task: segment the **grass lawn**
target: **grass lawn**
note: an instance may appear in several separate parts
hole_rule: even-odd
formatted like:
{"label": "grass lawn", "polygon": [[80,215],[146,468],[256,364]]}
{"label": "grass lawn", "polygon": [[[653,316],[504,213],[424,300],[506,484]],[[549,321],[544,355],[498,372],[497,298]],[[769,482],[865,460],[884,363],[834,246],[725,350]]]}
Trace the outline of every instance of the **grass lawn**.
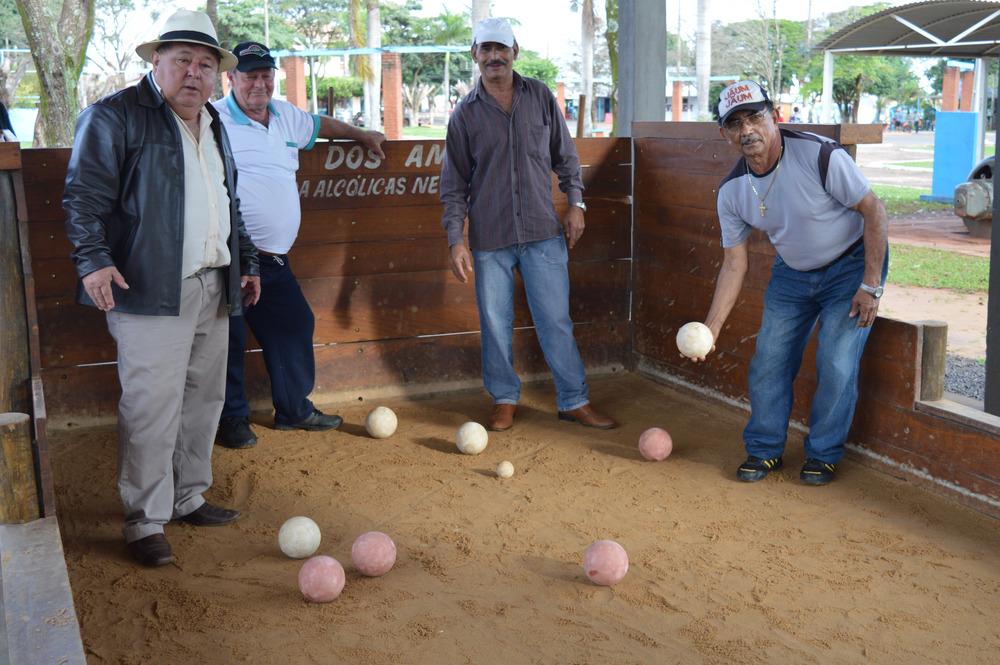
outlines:
{"label": "grass lawn", "polygon": [[894,217],[923,212],[942,210],[949,210],[953,208],[952,204],[921,201],[919,197],[923,195],[930,195],[932,191],[928,189],[888,185],[873,185],[871,190],[886,203],[888,216]]}
{"label": "grass lawn", "polygon": [[906,161],[904,162],[895,162],[890,164],[897,166],[910,167],[933,169],[933,161]]}
{"label": "grass lawn", "polygon": [[956,252],[936,249],[896,244],[890,245],[888,280],[895,285],[946,289],[962,293],[984,293],[988,291],[989,268],[989,258],[969,257]]}
{"label": "grass lawn", "polygon": [[403,139],[442,139],[446,138],[447,126],[419,126],[403,127]]}

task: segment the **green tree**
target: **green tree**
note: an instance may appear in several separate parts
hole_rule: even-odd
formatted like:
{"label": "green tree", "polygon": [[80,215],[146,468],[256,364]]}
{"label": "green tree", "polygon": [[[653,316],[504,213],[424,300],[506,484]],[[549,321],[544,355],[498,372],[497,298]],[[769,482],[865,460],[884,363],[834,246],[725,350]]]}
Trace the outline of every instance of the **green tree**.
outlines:
{"label": "green tree", "polygon": [[[18,86],[25,77],[31,61],[30,53],[6,53],[0,64],[0,99],[7,108],[13,106],[15,92]],[[0,0],[0,47],[8,49],[28,49],[28,44],[20,15],[15,0]]]}
{"label": "green tree", "polygon": [[79,111],[78,83],[86,58],[86,50],[93,31],[94,0],[64,0],[60,3],[41,0],[17,0],[23,26],[41,86],[40,110],[35,132],[35,145],[52,147],[72,145],[76,118]]}
{"label": "green tree", "polygon": [[[245,41],[265,42],[264,12],[260,0],[228,0],[218,6],[218,34],[220,45],[230,49]],[[269,11],[268,24],[269,47],[274,50],[294,48],[297,35],[295,29],[280,12]]]}
{"label": "green tree", "polygon": [[[462,14],[452,14],[447,8],[444,13],[432,19],[434,27],[434,43],[440,45],[450,45],[471,44],[472,30],[468,15]],[[450,66],[452,53],[448,52],[444,57],[444,66],[442,88],[449,108],[451,104],[451,70]]]}
{"label": "green tree", "polygon": [[556,81],[559,71],[557,65],[550,60],[540,57],[536,52],[525,49],[522,49],[514,63],[514,69],[523,76],[536,78],[542,81],[552,90],[556,91]]}

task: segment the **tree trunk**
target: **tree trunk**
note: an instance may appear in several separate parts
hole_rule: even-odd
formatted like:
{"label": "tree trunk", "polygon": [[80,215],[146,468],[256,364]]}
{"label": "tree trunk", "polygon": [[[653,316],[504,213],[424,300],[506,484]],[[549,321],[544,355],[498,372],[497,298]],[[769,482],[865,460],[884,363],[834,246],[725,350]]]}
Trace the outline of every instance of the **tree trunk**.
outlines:
{"label": "tree trunk", "polygon": [[94,0],[63,0],[60,17],[56,18],[45,0],[18,0],[18,6],[41,87],[41,99],[37,123],[43,123],[36,131],[36,146],[63,147],[72,145],[79,106],[77,88],[80,75],[85,62],[87,45],[93,32]]}
{"label": "tree trunk", "polygon": [[443,91],[445,99],[446,113],[447,115],[447,110],[451,108],[450,101],[450,52],[445,52],[445,59],[443,80]]}
{"label": "tree trunk", "polygon": [[709,19],[710,9],[710,0],[698,0],[697,7],[696,73],[697,85],[697,120],[709,119],[711,115],[709,107],[711,60],[711,31]]}
{"label": "tree trunk", "polygon": [[618,136],[617,116],[618,52],[618,0],[606,0],[606,14],[607,18],[606,37],[609,55],[611,79],[610,101],[611,105],[612,121],[611,136]]}
{"label": "tree trunk", "polygon": [[586,97],[588,107],[584,111],[582,137],[590,137],[593,133],[593,119],[595,115],[595,107],[593,91],[593,67],[595,22],[593,0],[583,0],[581,28],[582,70],[581,74],[582,82],[582,92]]}
{"label": "tree trunk", "polygon": [[[217,13],[217,0],[206,0],[206,13],[209,17],[217,35],[219,33]],[[223,74],[216,77],[213,89],[212,99],[221,99],[224,95],[222,85],[222,78]]]}
{"label": "tree trunk", "polygon": [[[378,130],[382,129],[381,114],[381,54],[368,55],[372,70],[371,80],[365,80],[366,122],[369,129]],[[381,33],[380,6],[378,0],[367,0],[367,40],[369,48],[381,48]]]}

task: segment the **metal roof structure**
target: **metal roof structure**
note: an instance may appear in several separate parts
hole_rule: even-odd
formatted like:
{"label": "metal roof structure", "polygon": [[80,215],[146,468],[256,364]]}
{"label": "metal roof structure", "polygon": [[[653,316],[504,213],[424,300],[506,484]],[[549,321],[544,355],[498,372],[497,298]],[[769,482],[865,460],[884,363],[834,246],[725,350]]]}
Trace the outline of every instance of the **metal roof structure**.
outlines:
{"label": "metal roof structure", "polygon": [[863,55],[960,58],[974,58],[1000,55],[1000,2],[986,2],[967,0],[929,0],[890,8],[863,18],[833,34],[816,46],[814,50]]}
{"label": "metal roof structure", "polygon": [[[833,58],[837,54],[977,59],[1000,56],[1000,3],[971,0],[930,0],[890,8],[861,19],[835,33],[816,46],[815,50],[824,51],[824,121],[828,122],[833,79]],[[986,388],[984,412],[1000,417],[1000,268],[1000,250],[1000,232],[991,233],[991,263],[987,317]],[[992,228],[1000,229],[1000,207],[994,196]],[[985,89],[985,68],[976,67],[983,70],[982,85]],[[1000,153],[1000,132],[997,132],[998,148]]]}

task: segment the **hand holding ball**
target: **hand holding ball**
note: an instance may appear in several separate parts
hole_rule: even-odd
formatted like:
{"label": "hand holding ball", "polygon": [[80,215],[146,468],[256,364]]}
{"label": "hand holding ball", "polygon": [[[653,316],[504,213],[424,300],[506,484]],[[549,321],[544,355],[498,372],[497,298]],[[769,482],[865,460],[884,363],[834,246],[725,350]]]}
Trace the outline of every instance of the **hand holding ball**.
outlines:
{"label": "hand holding ball", "polygon": [[652,461],[661,461],[667,457],[672,451],[672,439],[666,431],[657,427],[645,430],[640,436],[638,443],[638,448],[641,455],[646,459]]}
{"label": "hand holding ball", "polygon": [[455,441],[458,448],[461,452],[470,455],[474,455],[478,454],[484,450],[487,444],[488,436],[486,429],[480,424],[476,422],[467,422],[460,427],[457,432]]}
{"label": "hand holding ball", "polygon": [[396,556],[396,548],[394,543],[388,535],[377,531],[370,531],[358,537],[354,542],[351,549],[351,560],[356,569],[364,575],[370,577],[379,576],[391,569],[394,564]]}
{"label": "hand holding ball", "polygon": [[696,359],[706,356],[712,349],[714,345],[714,338],[710,329],[701,322],[689,322],[680,328],[676,337],[676,343],[679,350],[686,357]]}
{"label": "hand holding ball", "polygon": [[338,597],[343,589],[346,577],[342,566],[335,558],[320,555],[309,559],[301,568],[298,577],[298,583],[301,592],[306,599],[313,602],[322,603],[330,602]]}
{"label": "hand holding ball", "polygon": [[628,569],[628,557],[623,547],[615,541],[607,540],[598,540],[588,547],[583,558],[583,565],[586,575],[594,584],[602,586],[610,586],[621,580],[625,575]]}
{"label": "hand holding ball", "polygon": [[310,556],[318,549],[321,541],[321,533],[319,527],[312,519],[302,516],[297,516],[289,519],[280,527],[278,537],[279,546],[282,552],[289,557],[298,559]]}
{"label": "hand holding ball", "polygon": [[366,429],[371,436],[377,439],[388,438],[395,432],[398,424],[397,418],[393,411],[387,407],[383,406],[378,406],[367,415],[365,423]]}

